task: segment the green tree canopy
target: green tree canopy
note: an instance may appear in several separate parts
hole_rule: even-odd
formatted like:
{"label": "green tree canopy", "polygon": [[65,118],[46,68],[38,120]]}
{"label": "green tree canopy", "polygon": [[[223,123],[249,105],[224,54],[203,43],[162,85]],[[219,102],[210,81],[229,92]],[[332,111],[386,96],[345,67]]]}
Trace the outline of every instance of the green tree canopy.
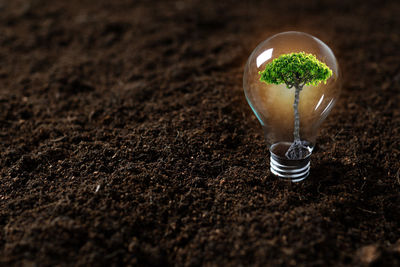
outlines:
{"label": "green tree canopy", "polygon": [[258,72],[261,74],[260,81],[270,84],[286,84],[288,88],[292,88],[293,86],[302,88],[305,85],[313,85],[315,86],[322,82],[326,83],[327,79],[332,76],[332,70],[324,63],[318,60],[314,55],[303,52],[296,53],[284,54],[273,60],[273,61],[266,65],[265,70]]}

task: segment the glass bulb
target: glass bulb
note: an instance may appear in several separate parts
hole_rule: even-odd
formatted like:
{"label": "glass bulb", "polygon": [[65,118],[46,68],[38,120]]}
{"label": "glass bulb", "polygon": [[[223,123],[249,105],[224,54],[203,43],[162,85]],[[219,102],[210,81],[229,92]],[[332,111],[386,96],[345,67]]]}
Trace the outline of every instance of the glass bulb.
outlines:
{"label": "glass bulb", "polygon": [[[263,127],[265,137],[270,153],[270,168],[272,173],[279,177],[288,179],[294,182],[303,180],[309,175],[310,165],[310,157],[313,150],[320,125],[332,109],[340,94],[340,75],[338,63],[331,49],[324,43],[315,37],[305,33],[292,31],[277,34],[260,43],[251,54],[247,62],[244,72],[243,83],[245,95],[250,106]],[[260,78],[264,71],[266,76],[262,79]]]}

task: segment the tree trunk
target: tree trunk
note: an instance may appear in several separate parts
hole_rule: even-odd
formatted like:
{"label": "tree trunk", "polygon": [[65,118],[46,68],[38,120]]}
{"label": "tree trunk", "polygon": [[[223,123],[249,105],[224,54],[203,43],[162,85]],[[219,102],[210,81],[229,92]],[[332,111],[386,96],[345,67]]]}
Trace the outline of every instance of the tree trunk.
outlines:
{"label": "tree trunk", "polygon": [[294,142],[299,142],[300,140],[300,118],[298,108],[299,103],[299,99],[300,91],[303,89],[299,86],[295,86],[295,98],[293,106],[294,108]]}
{"label": "tree trunk", "polygon": [[293,106],[294,108],[294,141],[291,145],[288,150],[285,154],[288,159],[293,160],[297,160],[302,159],[309,154],[309,150],[308,152],[306,145],[305,147],[305,142],[301,141],[300,136],[300,121],[299,110],[298,110],[300,91],[302,90],[302,86],[296,85],[295,86],[295,98]]}

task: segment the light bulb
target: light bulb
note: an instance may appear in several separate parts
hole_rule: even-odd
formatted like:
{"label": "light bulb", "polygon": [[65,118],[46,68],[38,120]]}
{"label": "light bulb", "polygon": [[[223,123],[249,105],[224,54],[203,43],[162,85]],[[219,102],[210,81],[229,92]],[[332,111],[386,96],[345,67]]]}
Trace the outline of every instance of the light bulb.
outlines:
{"label": "light bulb", "polygon": [[315,144],[320,125],[330,112],[340,94],[340,73],[337,61],[331,49],[324,43],[315,37],[305,33],[292,31],[277,34],[260,43],[251,54],[247,62],[244,72],[243,83],[245,95],[250,106],[263,127],[265,137],[270,153],[270,168],[272,173],[277,176],[295,182],[303,180],[309,175],[310,167],[310,157]]}

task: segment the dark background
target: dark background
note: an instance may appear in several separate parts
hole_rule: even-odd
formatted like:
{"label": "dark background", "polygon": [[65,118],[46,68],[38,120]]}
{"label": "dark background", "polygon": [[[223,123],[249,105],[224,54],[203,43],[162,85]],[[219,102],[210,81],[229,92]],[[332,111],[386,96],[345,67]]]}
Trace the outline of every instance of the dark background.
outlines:
{"label": "dark background", "polygon": [[[127,264],[154,265],[288,265],[400,265],[400,97],[400,18],[399,1],[125,1],[40,1],[1,1],[0,5],[0,261],[1,265],[118,265]],[[312,159],[311,176],[301,184],[291,184],[274,178],[269,171],[269,157],[260,126],[245,100],[242,88],[242,75],[245,62],[257,44],[273,34],[288,30],[304,31],[318,37],[331,47],[339,60],[343,75],[343,90],[340,100],[323,126]]]}

